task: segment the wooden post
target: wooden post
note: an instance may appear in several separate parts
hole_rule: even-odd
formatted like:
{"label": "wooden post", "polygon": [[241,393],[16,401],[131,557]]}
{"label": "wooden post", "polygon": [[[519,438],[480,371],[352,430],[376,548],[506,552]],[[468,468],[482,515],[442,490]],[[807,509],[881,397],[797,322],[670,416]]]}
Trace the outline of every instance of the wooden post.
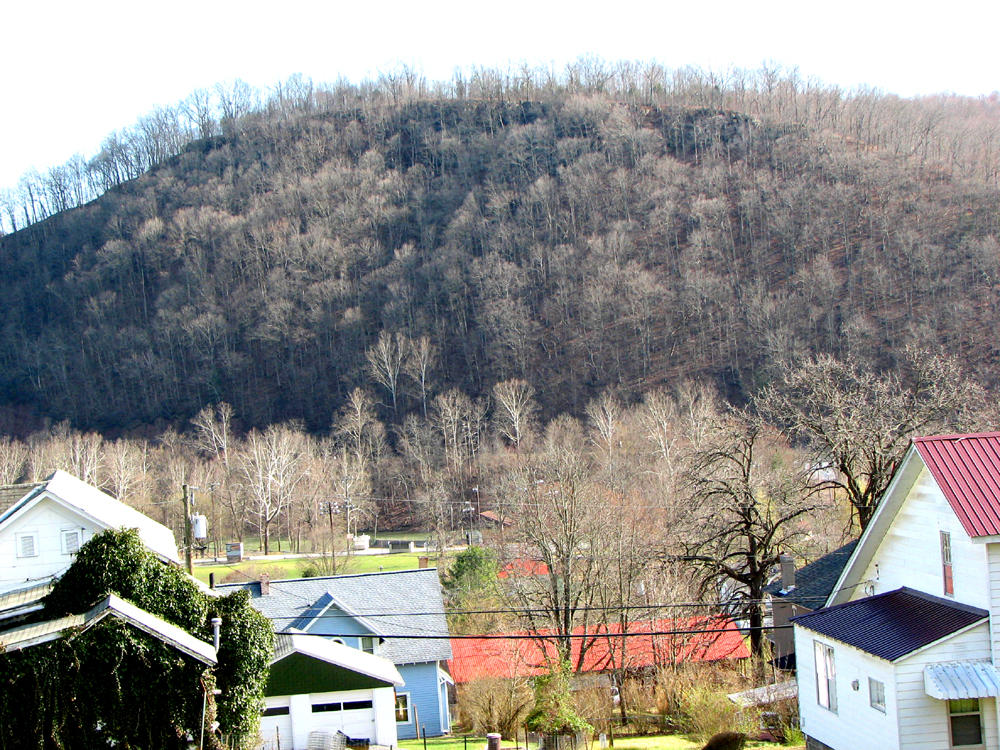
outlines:
{"label": "wooden post", "polygon": [[182,486],[183,493],[184,521],[185,556],[187,571],[189,575],[193,575],[192,540],[191,513],[189,491],[188,484]]}

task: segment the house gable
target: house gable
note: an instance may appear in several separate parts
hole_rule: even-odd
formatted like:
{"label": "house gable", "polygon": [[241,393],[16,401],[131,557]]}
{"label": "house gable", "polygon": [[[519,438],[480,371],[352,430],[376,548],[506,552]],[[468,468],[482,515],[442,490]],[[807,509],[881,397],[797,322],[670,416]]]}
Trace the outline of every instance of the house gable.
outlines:
{"label": "house gable", "polygon": [[266,696],[288,695],[392,687],[392,683],[301,653],[292,653],[271,665],[270,673],[265,691]]}
{"label": "house gable", "polygon": [[[917,450],[911,447],[878,511],[861,539],[839,579],[830,600],[832,605],[906,586],[935,595],[946,596],[983,608],[990,607],[986,545],[974,542]],[[950,595],[946,589],[942,553],[942,531],[947,535],[952,558],[951,572],[953,589]]]}

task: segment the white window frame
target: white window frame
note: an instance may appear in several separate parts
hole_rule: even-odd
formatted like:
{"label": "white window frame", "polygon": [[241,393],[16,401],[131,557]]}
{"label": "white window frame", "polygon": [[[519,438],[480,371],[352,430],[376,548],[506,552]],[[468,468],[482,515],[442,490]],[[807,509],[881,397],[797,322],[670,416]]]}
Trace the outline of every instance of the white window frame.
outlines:
{"label": "white window frame", "polygon": [[869,684],[870,704],[872,708],[883,713],[887,712],[886,706],[885,691],[884,683],[869,676]]}
{"label": "white window frame", "polygon": [[[78,528],[60,530],[60,534],[62,555],[75,555],[79,550],[83,543],[83,534],[82,529]],[[68,542],[69,535],[75,535],[76,539],[76,548],[71,551]]]}
{"label": "white window frame", "polygon": [[[31,532],[20,532],[15,534],[16,548],[16,558],[33,558],[39,556],[39,534],[36,530]],[[32,541],[32,550],[31,554],[24,554],[23,540],[30,538]]]}
{"label": "white window frame", "polygon": [[[971,699],[976,701],[976,711],[971,711],[955,712],[952,705],[953,701],[949,700],[947,705],[948,709],[949,727],[949,746],[952,748],[961,748],[964,750],[974,750],[985,747],[985,728],[982,715],[982,705],[980,699]],[[978,717],[979,723],[979,729],[981,742],[977,744],[957,745],[954,742],[954,730],[952,724],[952,719],[957,716],[974,716]]]}
{"label": "white window frame", "polygon": [[[378,655],[378,637],[374,636],[361,636],[359,639],[359,644],[360,650],[373,655]],[[366,641],[370,642],[370,651],[366,646]]]}
{"label": "white window frame", "polygon": [[943,591],[945,596],[954,598],[954,571],[952,549],[950,532],[946,531],[940,531],[940,537],[943,581]]}
{"label": "white window frame", "polygon": [[838,713],[835,658],[833,646],[814,640],[814,648],[816,675],[817,699],[818,704],[835,714]]}
{"label": "white window frame", "polygon": [[[411,697],[410,699],[411,694],[408,692],[401,693],[397,692],[395,695],[394,708],[394,715],[396,718],[396,724],[401,725],[409,725],[413,723],[412,714],[413,716]],[[399,706],[401,699],[405,701],[406,715],[407,717],[405,721],[399,720],[398,717]]]}

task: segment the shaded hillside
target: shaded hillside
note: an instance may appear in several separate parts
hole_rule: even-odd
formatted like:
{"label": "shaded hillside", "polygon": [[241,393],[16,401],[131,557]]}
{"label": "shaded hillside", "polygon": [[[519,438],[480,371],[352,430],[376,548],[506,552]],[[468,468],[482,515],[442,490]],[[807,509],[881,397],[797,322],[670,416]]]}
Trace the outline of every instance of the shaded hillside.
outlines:
{"label": "shaded hillside", "polygon": [[[535,384],[545,413],[576,411],[599,390],[618,387],[626,396],[693,376],[713,376],[737,400],[769,380],[777,365],[816,351],[853,352],[887,366],[897,348],[911,341],[959,352],[988,381],[995,379],[997,310],[999,193],[985,181],[946,172],[920,152],[860,143],[849,134],[719,109],[625,104],[603,97],[562,95],[535,102],[444,99],[258,114],[225,134],[191,144],[183,152],[92,202],[0,239],[2,306],[0,391],[7,407],[29,404],[45,415],[111,431],[160,420],[185,420],[206,404],[227,400],[250,425],[298,417],[322,431],[355,385],[377,388],[365,354],[385,331],[431,342],[430,393],[455,386],[476,397],[501,380],[521,376]],[[382,391],[391,422],[421,405],[416,377],[401,376],[398,406]]]}

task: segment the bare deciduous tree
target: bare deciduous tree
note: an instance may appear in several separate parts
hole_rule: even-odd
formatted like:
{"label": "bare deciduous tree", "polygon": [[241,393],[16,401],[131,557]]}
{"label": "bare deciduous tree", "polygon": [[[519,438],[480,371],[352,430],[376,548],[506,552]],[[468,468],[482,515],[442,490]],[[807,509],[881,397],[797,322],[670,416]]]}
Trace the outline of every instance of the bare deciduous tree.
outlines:
{"label": "bare deciduous tree", "polygon": [[756,657],[764,654],[764,588],[780,553],[787,550],[804,532],[798,521],[815,508],[819,499],[818,490],[807,489],[808,468],[797,465],[783,436],[747,412],[739,411],[720,417],[711,428],[702,444],[692,453],[687,478],[691,506],[684,541],[687,553],[680,559],[700,566],[705,574],[705,583],[730,599],[749,623],[751,650]]}
{"label": "bare deciduous tree", "polygon": [[519,448],[530,431],[537,408],[535,400],[535,389],[526,380],[514,379],[494,384],[493,395],[497,406],[496,420],[499,431],[515,448]]}
{"label": "bare deciduous tree", "polygon": [[809,441],[814,468],[833,467],[838,475],[832,479],[817,471],[812,485],[832,487],[845,492],[862,531],[868,526],[911,439],[922,431],[961,427],[975,414],[986,414],[983,389],[964,378],[957,360],[948,355],[907,347],[897,369],[879,374],[850,356],[842,360],[824,354],[786,373],[782,381],[768,389],[758,403],[762,412],[789,430],[791,436]]}

